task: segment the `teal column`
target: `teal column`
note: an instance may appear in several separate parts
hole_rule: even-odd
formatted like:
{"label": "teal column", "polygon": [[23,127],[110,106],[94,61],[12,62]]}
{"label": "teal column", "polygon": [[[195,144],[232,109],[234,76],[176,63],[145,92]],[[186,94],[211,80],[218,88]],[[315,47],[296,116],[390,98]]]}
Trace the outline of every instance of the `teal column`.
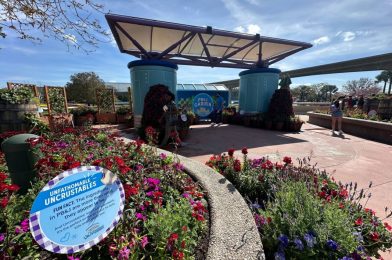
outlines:
{"label": "teal column", "polygon": [[269,68],[257,68],[243,71],[239,74],[240,78],[240,84],[239,109],[240,113],[251,114],[267,112],[270,100],[274,92],[278,87],[278,83],[280,71],[279,69]]}
{"label": "teal column", "polygon": [[128,68],[130,69],[132,92],[133,107],[134,117],[134,121],[135,127],[140,127],[144,103],[144,99],[151,86],[158,84],[162,84],[168,86],[170,91],[176,96],[177,72],[178,66],[175,64],[169,62],[156,60],[136,60],[138,61],[133,61],[128,64]]}

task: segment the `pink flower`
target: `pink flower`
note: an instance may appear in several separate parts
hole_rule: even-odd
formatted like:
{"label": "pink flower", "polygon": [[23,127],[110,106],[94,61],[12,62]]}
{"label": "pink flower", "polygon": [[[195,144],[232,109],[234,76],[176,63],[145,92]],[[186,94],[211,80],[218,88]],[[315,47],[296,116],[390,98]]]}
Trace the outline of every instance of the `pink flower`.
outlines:
{"label": "pink flower", "polygon": [[80,260],[80,258],[76,257],[75,257],[71,255],[72,256],[67,256],[67,259],[70,260]]}
{"label": "pink flower", "polygon": [[141,220],[146,221],[147,217],[146,219],[146,215],[145,217],[144,215],[140,213],[137,213],[135,214],[136,218]]}
{"label": "pink flower", "polygon": [[146,248],[145,247],[149,242],[148,241],[148,237],[146,236],[144,236],[141,241],[142,248]]}
{"label": "pink flower", "polygon": [[0,242],[4,241],[5,238],[4,233],[0,233]]}
{"label": "pink flower", "polygon": [[119,251],[118,258],[120,260],[125,260],[129,259],[130,249],[126,246],[124,247]]}

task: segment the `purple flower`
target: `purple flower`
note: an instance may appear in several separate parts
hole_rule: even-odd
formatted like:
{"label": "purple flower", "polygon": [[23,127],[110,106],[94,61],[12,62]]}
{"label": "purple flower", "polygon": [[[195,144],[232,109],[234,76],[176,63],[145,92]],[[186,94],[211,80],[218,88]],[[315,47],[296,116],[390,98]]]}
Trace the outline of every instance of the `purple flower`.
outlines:
{"label": "purple flower", "polygon": [[285,255],[283,251],[279,251],[275,253],[274,256],[275,258],[273,259],[278,260],[283,260],[287,259],[285,257]]}
{"label": "purple flower", "polygon": [[254,218],[256,223],[256,226],[259,228],[266,224],[267,223],[265,218],[262,216],[258,214],[254,214]]}
{"label": "purple flower", "polygon": [[327,246],[333,250],[334,251],[336,251],[338,247],[338,244],[334,241],[330,239],[328,240],[327,241]]}
{"label": "purple flower", "polygon": [[72,256],[67,256],[67,259],[70,260],[80,260],[80,258],[76,257],[75,257],[71,255]]}
{"label": "purple flower", "polygon": [[177,171],[181,171],[185,169],[183,165],[180,163],[177,163],[173,164],[173,165]]}
{"label": "purple flower", "polygon": [[143,165],[137,164],[135,167],[135,171],[138,172],[139,172],[144,168]]}
{"label": "purple flower", "polygon": [[145,217],[144,215],[140,213],[137,213],[135,214],[136,218],[141,220],[146,221],[147,217],[146,219],[146,215]]}
{"label": "purple flower", "polygon": [[160,184],[160,180],[159,179],[151,178],[147,178],[146,182],[148,183],[150,187],[154,187]]}
{"label": "purple flower", "polygon": [[281,234],[278,238],[279,242],[280,240],[280,245],[284,248],[286,248],[288,246],[289,240],[287,236],[283,234]]}
{"label": "purple flower", "polygon": [[160,159],[165,160],[167,157],[167,155],[163,153],[160,154]]}
{"label": "purple flower", "polygon": [[256,202],[254,203],[252,203],[251,206],[252,208],[257,209],[261,208],[261,205]]}
{"label": "purple flower", "polygon": [[141,241],[142,248],[146,248],[145,247],[149,242],[148,241],[148,237],[146,236],[144,236]]}
{"label": "purple flower", "polygon": [[27,232],[29,229],[29,219],[25,218],[27,219],[25,219],[21,222],[21,226],[20,224],[22,230],[24,231],[22,232]]}
{"label": "purple flower", "polygon": [[4,241],[5,237],[4,233],[0,233],[0,242]]}
{"label": "purple flower", "polygon": [[62,149],[66,148],[67,146],[68,148],[68,144],[66,142],[62,141],[57,141],[59,142],[55,142],[55,147]]}
{"label": "purple flower", "polygon": [[339,260],[355,260],[351,257],[345,256],[342,258],[337,259]]}
{"label": "purple flower", "polygon": [[187,198],[191,197],[190,196],[188,193],[184,193],[183,192],[182,197]]}
{"label": "purple flower", "polygon": [[91,153],[87,156],[87,160],[92,160],[94,156],[95,155]]}
{"label": "purple flower", "polygon": [[313,234],[315,233],[309,232],[305,234],[304,237],[305,242],[306,240],[307,245],[309,248],[313,248],[315,243],[316,243],[315,235],[314,237]]}
{"label": "purple flower", "polygon": [[129,259],[130,249],[127,246],[123,247],[120,251],[119,249],[118,259],[121,260],[125,260]]}
{"label": "purple flower", "polygon": [[300,250],[301,252],[304,248],[304,246],[301,240],[302,239],[296,238],[295,237],[294,241],[296,249]]}

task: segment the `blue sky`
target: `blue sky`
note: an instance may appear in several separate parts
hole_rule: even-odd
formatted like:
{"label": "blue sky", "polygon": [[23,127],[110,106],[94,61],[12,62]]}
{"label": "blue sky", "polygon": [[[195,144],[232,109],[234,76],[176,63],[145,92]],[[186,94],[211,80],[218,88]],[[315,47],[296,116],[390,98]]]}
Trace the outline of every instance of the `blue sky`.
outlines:
{"label": "blue sky", "polygon": [[[109,1],[99,1],[105,4],[105,9],[113,13],[201,26],[209,25],[215,28],[260,34],[266,36],[302,41],[312,43],[314,47],[293,55],[271,66],[279,68],[283,71],[391,52],[392,42],[392,0],[346,0],[320,1],[304,0],[290,1],[278,0],[272,1],[262,0],[201,0],[197,1],[173,0],[148,0],[140,1],[113,0]],[[126,66],[128,62],[136,58],[129,55],[120,53],[114,42],[101,43],[96,51],[90,54],[76,50],[68,50],[65,44],[46,37],[41,45],[17,39],[13,33],[5,31],[9,36],[5,39],[0,38],[0,87],[4,87],[7,81],[59,86],[64,85],[72,74],[87,71],[94,71],[106,82],[130,82],[130,73]],[[211,82],[238,78],[239,69],[213,68],[186,66],[180,66],[177,75],[179,83],[196,83]],[[364,77],[374,78],[379,72],[362,72],[294,78],[293,85],[327,82],[340,87],[348,80]],[[98,16],[104,26],[109,30],[103,14]]]}

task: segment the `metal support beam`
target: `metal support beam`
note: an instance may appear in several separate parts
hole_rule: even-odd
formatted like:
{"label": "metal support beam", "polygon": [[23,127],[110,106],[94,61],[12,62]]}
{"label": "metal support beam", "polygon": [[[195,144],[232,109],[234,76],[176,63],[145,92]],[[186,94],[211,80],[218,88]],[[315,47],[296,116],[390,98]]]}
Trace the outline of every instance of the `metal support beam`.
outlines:
{"label": "metal support beam", "polygon": [[197,34],[195,33],[190,32],[190,33],[175,43],[173,44],[164,51],[159,54],[156,58],[156,59],[160,59],[180,45],[180,44],[190,38],[192,38]]}
{"label": "metal support beam", "polygon": [[118,28],[132,43],[141,51],[143,55],[148,56],[146,57],[151,58],[150,54],[140,45],[138,41],[137,41],[125,31],[122,27],[122,26],[117,23],[115,24],[116,28]]}
{"label": "metal support beam", "polygon": [[203,52],[201,54],[202,57],[203,53],[204,52],[205,52],[207,57],[208,61],[211,62],[211,56],[209,52],[208,48],[202,37],[200,33],[198,33],[198,36],[202,44],[203,48]]}

